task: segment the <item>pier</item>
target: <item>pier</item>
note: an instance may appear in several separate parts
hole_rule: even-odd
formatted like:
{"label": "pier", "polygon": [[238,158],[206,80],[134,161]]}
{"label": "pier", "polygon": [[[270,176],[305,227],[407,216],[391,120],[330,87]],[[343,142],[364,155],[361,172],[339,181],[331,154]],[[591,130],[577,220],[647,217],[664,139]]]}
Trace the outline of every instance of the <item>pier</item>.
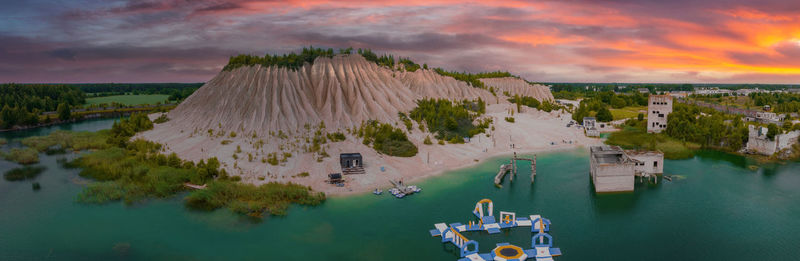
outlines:
{"label": "pier", "polygon": [[517,156],[516,152],[514,152],[514,155],[511,160],[510,164],[502,164],[499,171],[495,177],[494,181],[495,185],[500,186],[504,177],[507,173],[511,173],[510,177],[510,181],[514,182],[513,181],[514,177],[517,173],[517,161],[527,161],[531,163],[531,171],[530,175],[531,179],[531,183],[533,183],[535,178],[536,172],[536,155],[532,158],[522,158]]}

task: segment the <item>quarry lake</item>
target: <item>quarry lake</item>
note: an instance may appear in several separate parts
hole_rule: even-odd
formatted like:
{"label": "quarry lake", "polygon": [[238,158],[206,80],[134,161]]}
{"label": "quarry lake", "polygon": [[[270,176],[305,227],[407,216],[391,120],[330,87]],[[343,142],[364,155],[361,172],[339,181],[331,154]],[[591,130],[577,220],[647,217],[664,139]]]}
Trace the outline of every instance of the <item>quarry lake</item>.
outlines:
{"label": "quarry lake", "polygon": [[[477,201],[483,198],[493,199],[495,211],[515,211],[519,217],[539,213],[553,222],[550,233],[564,254],[555,260],[795,260],[800,253],[800,174],[800,163],[764,165],[756,171],[747,168],[754,163],[745,158],[716,152],[702,152],[691,160],[665,161],[665,174],[675,176],[672,182],[661,180],[658,185],[638,184],[634,193],[595,195],[589,177],[588,150],[576,150],[539,154],[536,182],[530,186],[528,176],[520,174],[513,185],[506,180],[503,188],[497,188],[491,183],[498,166],[505,158],[490,159],[476,166],[451,172],[417,183],[424,191],[403,199],[396,199],[387,194],[331,198],[319,207],[291,207],[288,216],[255,220],[234,214],[226,209],[211,212],[193,211],[184,207],[181,196],[162,200],[152,200],[131,206],[118,203],[91,205],[75,203],[75,197],[87,181],[78,177],[79,170],[62,168],[57,160],[75,155],[40,155],[40,165],[48,168],[34,180],[42,185],[42,190],[32,191],[30,181],[0,181],[0,260],[431,260],[457,260],[456,248],[428,235],[435,222],[467,222]],[[499,241],[530,247],[531,234],[529,228],[518,228],[501,234],[464,233],[480,243],[480,252],[487,252]],[[114,120],[95,120],[48,128],[0,134],[12,141],[2,149],[19,145],[18,138],[44,134],[55,129],[96,130],[110,127]],[[0,172],[8,171],[18,165],[0,160]],[[526,173],[530,167],[523,165],[520,173]]]}

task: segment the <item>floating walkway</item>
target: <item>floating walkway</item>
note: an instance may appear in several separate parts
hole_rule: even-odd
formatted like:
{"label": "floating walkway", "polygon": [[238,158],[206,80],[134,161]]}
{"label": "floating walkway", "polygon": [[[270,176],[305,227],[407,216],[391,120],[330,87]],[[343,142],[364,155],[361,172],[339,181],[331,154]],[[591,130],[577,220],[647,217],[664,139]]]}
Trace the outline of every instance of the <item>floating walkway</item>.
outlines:
{"label": "floating walkway", "polygon": [[421,188],[418,187],[414,185],[406,186],[401,182],[403,181],[394,182],[396,181],[390,181],[394,188],[392,188],[388,191],[397,198],[402,198],[408,195],[421,192]]}
{"label": "floating walkway", "polygon": [[[523,217],[517,218],[515,213],[500,211],[500,218],[499,223],[493,215],[493,202],[488,199],[483,199],[477,203],[473,214],[477,217],[477,221],[469,221],[466,225],[459,223],[440,223],[434,224],[434,229],[429,231],[431,236],[435,237],[440,236],[443,243],[451,243],[460,249],[461,261],[500,260],[525,260],[529,258],[533,258],[538,261],[546,261],[561,255],[560,249],[552,247],[552,237],[548,234],[550,227],[550,221],[538,215],[531,215],[527,218]],[[486,231],[490,234],[500,233],[502,229],[513,228],[516,227],[531,227],[532,238],[531,249],[526,249],[507,243],[498,243],[490,253],[478,253],[478,242],[467,238],[461,233],[467,231]],[[487,204],[488,212],[484,213],[483,204]]]}

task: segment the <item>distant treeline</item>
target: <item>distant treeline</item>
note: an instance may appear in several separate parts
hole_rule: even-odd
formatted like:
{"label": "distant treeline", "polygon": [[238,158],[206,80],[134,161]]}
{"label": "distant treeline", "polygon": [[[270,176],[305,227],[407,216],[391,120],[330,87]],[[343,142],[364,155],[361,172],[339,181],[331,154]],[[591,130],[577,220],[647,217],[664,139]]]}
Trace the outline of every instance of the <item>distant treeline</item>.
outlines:
{"label": "distant treeline", "polygon": [[133,94],[134,95],[157,94],[170,95],[169,100],[181,100],[186,98],[205,83],[86,83],[84,84],[16,84],[20,86],[39,86],[58,87],[60,86],[75,87],[80,91],[86,94],[84,97],[99,97],[115,95]]}
{"label": "distant treeline", "polygon": [[61,104],[62,109],[82,105],[85,101],[85,94],[75,86],[57,85],[31,84],[0,84],[0,126],[3,128],[9,128],[15,125],[33,125],[39,123],[39,113],[47,111],[56,111]]}
{"label": "distant treeline", "polygon": [[646,88],[650,93],[678,91],[693,91],[697,88],[707,88],[716,87],[722,89],[728,89],[732,90],[743,89],[751,89],[756,88],[766,90],[776,90],[796,88],[800,88],[800,85],[763,84],[675,84],[643,83],[542,83],[551,86],[552,93],[561,92],[564,96],[567,92],[580,93],[588,93],[608,91],[623,92],[637,92],[641,88]]}

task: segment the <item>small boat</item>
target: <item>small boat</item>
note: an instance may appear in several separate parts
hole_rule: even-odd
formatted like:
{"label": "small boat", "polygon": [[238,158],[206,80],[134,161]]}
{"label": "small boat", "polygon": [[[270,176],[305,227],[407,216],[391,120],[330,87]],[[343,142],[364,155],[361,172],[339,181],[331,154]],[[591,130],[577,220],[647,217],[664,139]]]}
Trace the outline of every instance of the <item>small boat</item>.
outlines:
{"label": "small boat", "polygon": [[378,189],[375,189],[373,192],[373,194],[377,195],[381,195],[383,191]]}

